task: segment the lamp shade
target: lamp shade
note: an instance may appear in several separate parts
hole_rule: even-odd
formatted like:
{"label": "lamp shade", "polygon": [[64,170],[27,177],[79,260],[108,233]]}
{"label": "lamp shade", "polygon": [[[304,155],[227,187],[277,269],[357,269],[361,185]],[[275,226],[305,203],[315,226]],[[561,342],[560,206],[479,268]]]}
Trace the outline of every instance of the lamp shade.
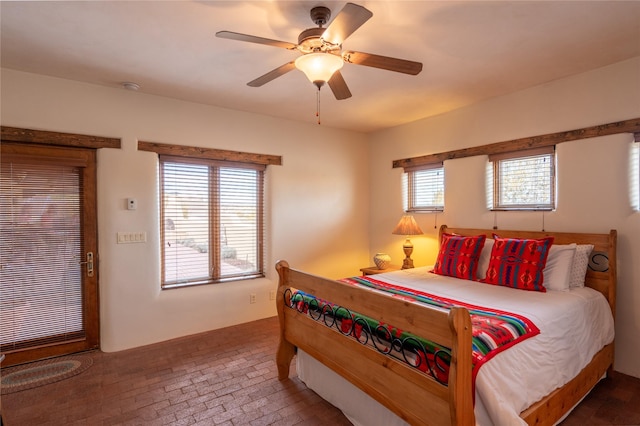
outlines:
{"label": "lamp shade", "polygon": [[409,215],[403,215],[403,216],[392,232],[392,234],[403,235],[420,235],[424,233],[416,222],[413,216]]}
{"label": "lamp shade", "polygon": [[310,53],[299,57],[295,61],[295,66],[304,73],[311,82],[315,84],[328,82],[329,80],[335,72],[342,68],[344,63],[342,57],[328,53]]}

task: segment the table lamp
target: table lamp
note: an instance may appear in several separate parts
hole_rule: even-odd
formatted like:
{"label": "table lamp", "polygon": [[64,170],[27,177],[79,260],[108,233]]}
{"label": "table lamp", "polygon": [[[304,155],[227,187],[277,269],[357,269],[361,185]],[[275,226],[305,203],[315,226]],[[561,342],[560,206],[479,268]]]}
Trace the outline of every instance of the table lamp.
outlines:
{"label": "table lamp", "polygon": [[393,234],[406,236],[406,240],[403,245],[403,250],[406,256],[403,262],[402,269],[414,268],[413,260],[410,257],[413,251],[413,245],[408,236],[413,235],[420,235],[424,233],[411,215],[404,215],[391,233]]}

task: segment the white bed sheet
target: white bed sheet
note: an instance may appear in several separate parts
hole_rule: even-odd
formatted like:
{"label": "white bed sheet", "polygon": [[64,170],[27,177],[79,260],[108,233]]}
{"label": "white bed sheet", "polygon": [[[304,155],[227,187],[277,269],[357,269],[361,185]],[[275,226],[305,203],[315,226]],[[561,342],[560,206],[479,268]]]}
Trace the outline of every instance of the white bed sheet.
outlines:
{"label": "white bed sheet", "polygon": [[[612,342],[614,337],[614,322],[608,303],[602,294],[590,288],[575,288],[565,292],[551,291],[544,293],[519,290],[441,276],[429,273],[430,266],[375,275],[376,279],[473,304],[499,309],[527,316],[540,330],[540,334],[519,343],[507,350],[498,354],[480,368],[476,380],[475,416],[477,425],[523,425],[519,413],[555,389],[564,385],[579,373],[602,347]],[[404,421],[344,379],[302,351],[298,351],[297,370],[299,378],[325,399],[343,411],[353,424],[366,426],[385,425],[407,425]]]}

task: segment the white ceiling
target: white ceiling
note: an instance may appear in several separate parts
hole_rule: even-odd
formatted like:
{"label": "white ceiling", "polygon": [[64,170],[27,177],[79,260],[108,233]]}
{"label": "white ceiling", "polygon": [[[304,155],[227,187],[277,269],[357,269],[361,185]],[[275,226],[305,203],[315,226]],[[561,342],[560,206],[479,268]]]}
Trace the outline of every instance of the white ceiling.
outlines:
{"label": "white ceiling", "polygon": [[[316,90],[300,71],[294,70],[261,87],[252,89],[245,83],[295,58],[298,53],[275,47],[217,38],[216,31],[227,30],[295,43],[301,30],[315,26],[308,13],[317,4],[331,8],[333,17],[344,7],[343,1],[93,1],[0,2],[1,36],[1,66],[7,68],[119,88],[128,80],[140,84],[140,92],[312,123],[316,123]],[[345,41],[342,48],[423,62],[423,72],[413,76],[347,63],[341,71],[354,97],[337,102],[328,87],[321,89],[321,125],[369,132],[449,111],[479,101],[635,57],[640,55],[640,1],[469,1],[357,1],[372,12],[374,16]]]}

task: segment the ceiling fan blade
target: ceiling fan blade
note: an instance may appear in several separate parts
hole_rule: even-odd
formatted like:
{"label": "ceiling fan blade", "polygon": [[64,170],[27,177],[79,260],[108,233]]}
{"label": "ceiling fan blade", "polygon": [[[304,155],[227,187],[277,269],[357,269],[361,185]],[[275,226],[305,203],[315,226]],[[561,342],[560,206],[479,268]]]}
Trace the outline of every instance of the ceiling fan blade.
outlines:
{"label": "ceiling fan blade", "polygon": [[228,31],[220,31],[216,33],[216,37],[240,41],[249,42],[273,46],[287,49],[292,50],[296,49],[297,45],[292,43],[276,40],[260,37],[239,33]]}
{"label": "ceiling fan blade", "polygon": [[373,16],[373,13],[361,6],[351,3],[347,3],[330,24],[322,35],[323,40],[339,45],[362,25]]}
{"label": "ceiling fan blade", "polygon": [[343,100],[348,98],[352,96],[352,95],[340,71],[336,71],[333,75],[329,80],[328,83],[334,95],[337,100]]}
{"label": "ceiling fan blade", "polygon": [[259,87],[287,73],[295,68],[295,61],[291,61],[251,81],[246,85],[253,87]]}
{"label": "ceiling fan blade", "polygon": [[361,52],[351,51],[345,51],[342,56],[345,62],[388,70],[412,75],[416,75],[420,73],[423,67],[422,63],[395,58]]}

